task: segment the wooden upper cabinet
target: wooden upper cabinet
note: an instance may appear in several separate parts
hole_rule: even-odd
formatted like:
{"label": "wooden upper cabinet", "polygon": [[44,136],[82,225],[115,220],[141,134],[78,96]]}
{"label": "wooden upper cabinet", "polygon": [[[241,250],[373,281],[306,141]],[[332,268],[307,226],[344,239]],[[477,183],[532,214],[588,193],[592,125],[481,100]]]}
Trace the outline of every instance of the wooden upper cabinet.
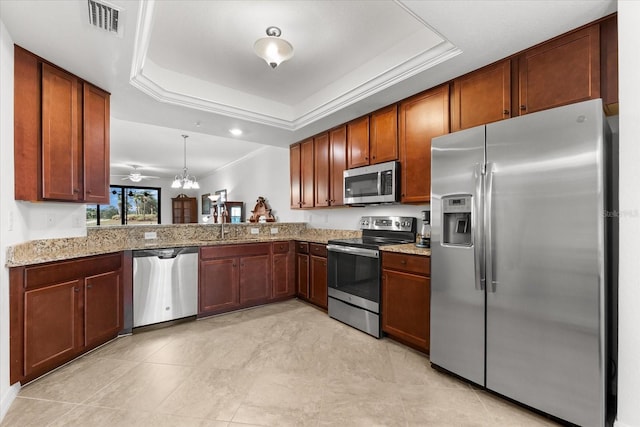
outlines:
{"label": "wooden upper cabinet", "polygon": [[329,154],[330,168],[330,178],[329,182],[330,190],[330,206],[340,206],[344,205],[344,194],[343,173],[347,168],[347,161],[346,157],[347,149],[347,135],[346,124],[330,131],[329,136],[330,156]]}
{"label": "wooden upper cabinet", "polygon": [[396,160],[398,159],[398,137],[397,114],[397,105],[393,104],[371,114],[370,123],[370,164],[374,164],[379,163]]}
{"label": "wooden upper cabinet", "polygon": [[519,58],[519,103],[520,115],[600,97],[600,46],[599,25],[595,24],[590,26],[557,38],[526,51]]}
{"label": "wooden upper cabinet", "polygon": [[48,65],[42,63],[42,195],[43,199],[76,201],[81,199],[83,189],[82,185],[81,164],[82,149],[81,145],[82,113],[81,107],[82,85],[75,76]]}
{"label": "wooden upper cabinet", "polygon": [[290,147],[290,207],[295,209],[302,208],[310,208],[314,206],[314,178],[314,142],[312,137]]}
{"label": "wooden upper cabinet", "polygon": [[110,94],[88,83],[83,84],[83,108],[84,126],[83,130],[84,152],[84,200],[89,203],[104,204],[109,202],[110,162]]}
{"label": "wooden upper cabinet", "polygon": [[14,56],[14,92],[21,95],[14,97],[14,167],[15,185],[14,196],[16,200],[39,201],[65,201],[87,203],[109,203],[109,119],[110,113],[109,94],[15,45]]}
{"label": "wooden upper cabinet", "polygon": [[301,207],[301,143],[290,145],[290,208],[296,209]]}
{"label": "wooden upper cabinet", "polygon": [[601,96],[603,100],[604,107],[607,114],[618,114],[618,51],[617,28],[617,14],[605,20],[600,23],[600,42],[601,78]]}
{"label": "wooden upper cabinet", "polygon": [[330,205],[330,151],[329,136],[326,132],[322,134],[314,137],[314,162],[315,199],[314,207],[325,207]]}
{"label": "wooden upper cabinet", "polygon": [[352,168],[369,165],[369,116],[365,116],[352,121],[347,124],[347,168]]}
{"label": "wooden upper cabinet", "polygon": [[312,208],[314,205],[314,150],[313,139],[311,138],[301,143],[301,208]]}
{"label": "wooden upper cabinet", "polygon": [[449,133],[449,85],[446,84],[427,91],[406,100],[400,103],[399,122],[400,135],[399,148],[401,167],[401,203],[422,203],[430,201],[431,153],[431,138]]}
{"label": "wooden upper cabinet", "polygon": [[451,123],[452,131],[456,131],[509,118],[511,114],[511,60],[505,60],[495,64],[491,65],[458,78],[453,81],[453,90],[451,102]]}

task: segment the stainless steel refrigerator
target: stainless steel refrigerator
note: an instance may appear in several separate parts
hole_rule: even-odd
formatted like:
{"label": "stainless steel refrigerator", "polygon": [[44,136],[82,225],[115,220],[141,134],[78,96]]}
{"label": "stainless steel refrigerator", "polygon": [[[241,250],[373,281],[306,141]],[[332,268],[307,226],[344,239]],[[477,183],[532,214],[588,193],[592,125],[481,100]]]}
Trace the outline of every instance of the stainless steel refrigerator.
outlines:
{"label": "stainless steel refrigerator", "polygon": [[592,100],[473,128],[436,138],[432,142],[432,188],[431,192],[432,230],[431,325],[430,359],[433,364],[509,398],[564,420],[584,426],[604,426],[612,357],[610,341],[615,320],[612,296],[615,281],[613,264],[615,255],[611,240],[616,212],[616,158],[600,100]]}

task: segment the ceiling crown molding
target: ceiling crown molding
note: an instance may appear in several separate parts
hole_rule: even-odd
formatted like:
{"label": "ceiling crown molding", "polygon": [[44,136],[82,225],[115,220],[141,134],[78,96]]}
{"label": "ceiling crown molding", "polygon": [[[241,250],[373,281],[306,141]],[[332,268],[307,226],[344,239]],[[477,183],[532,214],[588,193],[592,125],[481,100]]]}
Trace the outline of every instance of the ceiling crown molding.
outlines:
{"label": "ceiling crown molding", "polygon": [[[371,74],[372,64],[378,57],[348,73],[345,77],[321,90],[297,105],[287,105],[181,74],[154,64],[147,56],[152,32],[155,0],[143,0],[140,5],[137,21],[130,78],[130,84],[158,101],[199,110],[292,131],[296,131],[332,114],[460,54],[462,50],[452,44],[399,1],[394,2],[423,25],[424,29],[403,43],[405,58],[399,55],[397,45],[389,55],[396,63],[386,63],[386,69],[374,76],[362,77]],[[234,105],[224,99],[233,100]]]}

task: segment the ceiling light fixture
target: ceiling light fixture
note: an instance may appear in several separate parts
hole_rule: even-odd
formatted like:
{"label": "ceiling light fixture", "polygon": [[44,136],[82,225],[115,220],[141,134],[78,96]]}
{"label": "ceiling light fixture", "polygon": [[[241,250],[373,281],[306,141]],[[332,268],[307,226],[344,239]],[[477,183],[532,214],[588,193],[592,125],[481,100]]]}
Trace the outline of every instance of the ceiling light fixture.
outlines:
{"label": "ceiling light fixture", "polygon": [[199,189],[200,187],[197,181],[195,176],[189,176],[186,163],[186,140],[188,137],[188,135],[182,135],[184,142],[184,162],[183,173],[180,175],[176,175],[173,182],[171,186],[172,188],[193,189]]}
{"label": "ceiling light fixture", "polygon": [[235,136],[239,136],[243,133],[241,129],[235,128],[233,128],[229,130],[230,133]]}
{"label": "ceiling light fixture", "polygon": [[281,63],[289,59],[293,56],[293,47],[289,42],[281,38],[280,39],[281,31],[278,27],[271,26],[266,29],[267,37],[262,38],[257,40],[254,45],[254,50],[257,55],[262,58],[274,69]]}

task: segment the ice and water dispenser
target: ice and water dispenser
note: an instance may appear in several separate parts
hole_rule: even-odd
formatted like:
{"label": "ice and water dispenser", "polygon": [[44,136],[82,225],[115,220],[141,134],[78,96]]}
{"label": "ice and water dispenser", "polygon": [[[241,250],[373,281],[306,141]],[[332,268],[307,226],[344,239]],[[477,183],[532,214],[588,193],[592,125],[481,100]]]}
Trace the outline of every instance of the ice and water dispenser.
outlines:
{"label": "ice and water dispenser", "polygon": [[445,245],[462,246],[472,246],[471,221],[472,200],[471,195],[456,195],[454,196],[447,196],[442,198],[443,207],[442,208],[443,216],[442,243]]}

